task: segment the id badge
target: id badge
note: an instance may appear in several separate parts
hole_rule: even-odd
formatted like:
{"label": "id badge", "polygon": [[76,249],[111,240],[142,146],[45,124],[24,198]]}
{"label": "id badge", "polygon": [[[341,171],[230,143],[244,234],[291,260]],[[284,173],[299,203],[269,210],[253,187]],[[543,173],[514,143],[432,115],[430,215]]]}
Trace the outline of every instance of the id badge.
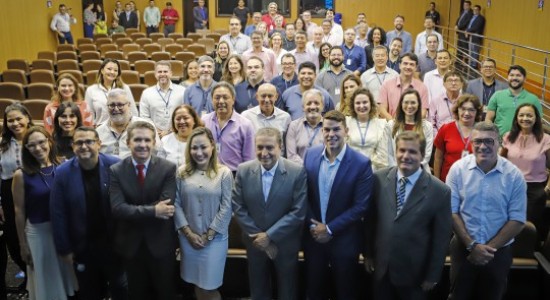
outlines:
{"label": "id badge", "polygon": [[483,106],[483,113],[487,113],[488,109],[487,106]]}
{"label": "id badge", "polygon": [[346,65],[349,65],[347,66],[351,65],[352,61],[349,57],[346,61]]}
{"label": "id badge", "polygon": [[467,150],[463,150],[462,153],[461,158],[463,158],[469,155],[470,154]]}
{"label": "id badge", "polygon": [[221,150],[221,145],[218,141],[218,143],[216,143],[216,149],[218,154],[220,154]]}
{"label": "id badge", "polygon": [[340,95],[340,88],[335,88],[335,95]]}

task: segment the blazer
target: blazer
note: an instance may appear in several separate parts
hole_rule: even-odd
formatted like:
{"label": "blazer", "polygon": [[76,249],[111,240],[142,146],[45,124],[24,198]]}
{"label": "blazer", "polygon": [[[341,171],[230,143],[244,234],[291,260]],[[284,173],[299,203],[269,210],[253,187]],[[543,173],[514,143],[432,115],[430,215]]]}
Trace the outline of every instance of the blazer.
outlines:
{"label": "blazer", "polygon": [[130,28],[137,28],[138,26],[138,17],[135,11],[130,12],[130,16],[129,20],[127,19],[125,10],[124,12],[123,10],[119,15],[119,25],[125,28],[125,29]]}
{"label": "blazer", "polygon": [[237,171],[235,185],[233,192],[232,203],[234,215],[242,230],[245,244],[251,245],[251,241],[248,235],[260,232],[266,232],[270,239],[276,244],[279,249],[297,252],[299,250],[303,224],[306,214],[306,203],[307,191],[305,170],[302,166],[284,158],[280,158],[273,180],[267,200],[264,200],[263,192],[261,163],[256,159],[240,164]]}
{"label": "blazer", "polygon": [[420,286],[423,281],[438,282],[442,272],[452,230],[451,204],[451,189],[438,179],[427,172],[423,171],[411,191],[399,215],[396,216],[397,167],[391,167],[375,172],[374,177],[373,206],[367,218],[366,238],[367,242],[365,257],[374,258],[375,270],[374,278],[380,280],[388,271],[391,282],[397,286]]}
{"label": "blazer", "polygon": [[[477,15],[471,26],[470,26],[465,29],[467,32],[476,34],[483,35],[484,31],[485,23],[485,17],[481,15]],[[482,38],[477,36],[471,36],[471,42],[475,43],[476,44],[481,44],[482,40]],[[470,24],[468,23],[467,27]],[[472,18],[474,17],[473,15]]]}
{"label": "blazer", "polygon": [[466,30],[467,27],[473,15],[473,11],[471,9],[463,16],[465,17],[461,18],[463,13],[463,11],[462,10],[457,20],[455,25],[457,26],[458,30],[462,30],[462,31]]}
{"label": "blazer", "polygon": [[[369,158],[347,146],[346,151],[343,157],[333,183],[326,213],[326,223],[333,235],[334,239],[345,238],[355,245],[362,242],[361,238],[357,238],[357,234],[362,234],[362,219],[364,218],[371,196],[373,180],[371,162]],[[309,149],[304,156],[304,165],[307,174],[308,188],[308,212],[306,218],[306,225],[308,229],[311,224],[310,218],[321,221],[321,214],[318,176],[325,145],[318,145]]]}
{"label": "blazer", "polygon": [[110,188],[112,213],[117,223],[114,248],[117,253],[128,259],[134,257],[141,243],[145,243],[153,257],[157,258],[174,253],[175,248],[176,235],[173,218],[161,219],[155,217],[155,206],[160,200],[171,199],[172,205],[175,199],[176,189],[175,177],[176,173],[176,165],[160,157],[152,156],[149,163],[143,187],[138,186],[136,170],[132,162],[132,157],[130,156],[111,167],[111,180]]}
{"label": "blazer", "polygon": [[[59,166],[56,170],[56,174],[50,196],[50,205],[51,219],[54,241],[58,254],[63,255],[73,253],[77,260],[84,254],[87,246],[87,218],[85,189],[80,166],[77,157],[73,157]],[[113,164],[119,162],[119,158],[101,153],[99,155],[99,172],[101,188],[101,204],[107,225],[109,237],[113,237],[114,229],[111,212],[109,189],[110,174],[109,169]]]}
{"label": "blazer", "polygon": [[204,19],[202,15],[200,6],[195,6],[193,9],[194,26],[195,30],[198,29],[204,29],[207,27],[204,27],[202,23],[204,20],[208,21],[208,11],[207,7],[204,7],[204,10],[206,14],[206,19]]}
{"label": "blazer", "polygon": [[[478,97],[479,101],[483,104],[483,94],[484,90],[483,85],[483,79],[481,78],[477,78],[469,81],[468,82],[466,90],[466,93],[471,94],[472,94]],[[499,80],[495,78],[495,92],[501,90],[508,88],[508,86],[506,82]],[[489,98],[486,103],[483,105],[488,105]]]}

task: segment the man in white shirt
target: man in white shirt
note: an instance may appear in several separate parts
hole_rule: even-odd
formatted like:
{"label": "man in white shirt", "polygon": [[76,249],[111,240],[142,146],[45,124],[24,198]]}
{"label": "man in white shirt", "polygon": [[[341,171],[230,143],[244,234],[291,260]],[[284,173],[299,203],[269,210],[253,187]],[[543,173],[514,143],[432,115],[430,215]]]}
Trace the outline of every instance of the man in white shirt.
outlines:
{"label": "man in white shirt", "polygon": [[183,101],[185,89],[183,86],[171,83],[171,79],[172,73],[170,61],[158,61],[155,66],[155,77],[157,80],[157,84],[144,90],[141,96],[140,105],[140,117],[151,121],[155,126],[161,138],[170,132],[171,124],[170,125],[171,116],[175,108],[183,104]]}
{"label": "man in white shirt", "polygon": [[334,10],[329,8],[326,12],[326,14],[325,18],[331,22],[331,26],[330,35],[332,36],[331,40],[331,44],[334,46],[339,46],[343,44],[343,35],[344,35],[342,26],[341,25],[334,22]]}
{"label": "man in white shirt", "polygon": [[313,39],[315,30],[320,27],[319,26],[311,20],[311,12],[308,10],[307,10],[303,12],[301,16],[304,21],[307,28],[308,41],[309,40],[310,41]]}
{"label": "man in white shirt", "polygon": [[[242,116],[250,120],[256,132],[263,127],[271,127],[277,129],[283,137],[283,142],[286,132],[291,121],[290,115],[286,112],[274,106],[278,96],[277,88],[272,83],[263,83],[258,89],[256,96],[259,105],[246,110],[242,114]],[[283,149],[284,151],[284,145],[281,145]]]}
{"label": "man in white shirt", "polygon": [[250,37],[245,35],[241,31],[241,25],[240,20],[236,17],[231,17],[229,24],[229,33],[224,35],[220,38],[220,42],[225,41],[229,44],[231,52],[242,55],[248,49],[252,48],[252,43]]}
{"label": "man in white shirt", "polygon": [[67,11],[71,12],[71,8],[67,8],[65,4],[59,4],[59,12],[54,15],[50,25],[51,30],[57,33],[59,44],[63,44],[65,43],[70,44],[74,43],[72,35],[70,31],[70,25],[76,23],[76,19],[69,13]]}
{"label": "man in white shirt", "polygon": [[311,40],[307,42],[306,46],[307,50],[313,53],[318,57],[320,49],[320,46],[323,42],[323,30],[320,26],[316,26],[316,27],[312,32],[313,38],[309,38],[309,34],[310,30],[308,26],[307,33],[308,31],[308,38]]}
{"label": "man in white shirt", "polygon": [[382,45],[379,45],[374,48],[372,53],[375,66],[372,68],[364,72],[361,76],[361,81],[364,87],[370,90],[373,95],[375,101],[378,103],[378,98],[381,85],[387,80],[391,79],[400,75],[392,69],[387,66],[388,55],[388,51],[386,47]]}
{"label": "man in white shirt", "polygon": [[435,23],[431,17],[427,16],[424,20],[424,26],[425,30],[419,33],[416,37],[414,52],[417,56],[419,56],[427,51],[426,39],[429,34],[433,34],[437,35],[439,43],[437,50],[440,50],[444,48],[443,45],[444,44],[442,35],[435,30]]}
{"label": "man in white shirt", "polygon": [[161,19],[160,11],[158,7],[155,6],[155,2],[154,0],[150,0],[149,2],[149,6],[144,9],[144,16],[143,14],[145,24],[146,26],[147,35],[148,37],[151,33],[158,32],[159,32],[159,26]]}

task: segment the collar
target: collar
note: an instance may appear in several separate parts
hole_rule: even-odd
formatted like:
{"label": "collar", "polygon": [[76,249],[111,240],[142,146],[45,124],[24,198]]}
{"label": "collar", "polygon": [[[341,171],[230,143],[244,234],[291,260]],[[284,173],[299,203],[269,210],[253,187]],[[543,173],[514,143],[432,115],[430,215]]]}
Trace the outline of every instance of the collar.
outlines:
{"label": "collar", "polygon": [[[143,163],[145,166],[145,170],[147,170],[151,160],[151,156],[150,156],[145,163]],[[132,158],[132,163],[135,169],[136,167],[137,169],[137,165],[139,164],[132,156],[131,160]]]}
{"label": "collar", "polygon": [[275,175],[275,173],[278,167],[279,162],[278,159],[276,163],[270,170],[266,170],[260,163],[261,171],[262,177],[266,172],[271,174],[272,177],[276,176]]}
{"label": "collar", "polygon": [[[341,162],[346,152],[347,148],[347,144],[344,144],[343,148],[342,149],[338,155],[336,156],[335,161]],[[323,151],[322,158],[328,162],[329,162],[329,160],[326,152],[327,150],[326,145]]]}
{"label": "collar", "polygon": [[472,154],[466,157],[470,160],[467,163],[467,168],[470,170],[475,169],[479,169],[482,173],[486,174],[490,173],[494,171],[502,173],[504,173],[503,167],[504,161],[503,157],[498,156],[497,159],[497,163],[494,168],[490,171],[486,173],[484,173],[482,169],[478,166],[476,161],[475,154]]}
{"label": "collar", "polygon": [[[309,126],[309,123],[305,117],[302,117],[303,120],[302,121],[303,124],[307,126]],[[316,128],[321,126],[322,128],[323,120],[322,118],[321,118],[317,125],[314,127]]]}
{"label": "collar", "polygon": [[[170,80],[168,88],[168,90],[172,90],[173,87],[172,84],[171,80]],[[157,91],[161,91],[162,90],[159,83],[156,84]]]}
{"label": "collar", "polygon": [[[419,167],[413,174],[407,177],[409,179],[410,183],[414,185],[415,182],[417,181],[421,174],[423,170],[422,171],[422,167]],[[403,177],[405,177],[399,168],[397,168],[397,183]]]}

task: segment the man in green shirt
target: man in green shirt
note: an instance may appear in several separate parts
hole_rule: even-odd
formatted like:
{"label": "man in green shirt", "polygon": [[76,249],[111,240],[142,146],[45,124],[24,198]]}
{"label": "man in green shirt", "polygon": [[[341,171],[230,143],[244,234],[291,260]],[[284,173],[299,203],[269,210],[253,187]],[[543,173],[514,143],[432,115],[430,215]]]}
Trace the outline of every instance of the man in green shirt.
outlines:
{"label": "man in green shirt", "polygon": [[524,103],[530,103],[536,106],[542,118],[542,106],[538,97],[524,89],[523,87],[526,77],[526,71],[521,65],[511,65],[508,71],[508,89],[498,91],[494,93],[490,100],[487,108],[487,112],[485,120],[487,122],[494,122],[498,128],[501,136],[511,130],[514,115],[517,107]]}

